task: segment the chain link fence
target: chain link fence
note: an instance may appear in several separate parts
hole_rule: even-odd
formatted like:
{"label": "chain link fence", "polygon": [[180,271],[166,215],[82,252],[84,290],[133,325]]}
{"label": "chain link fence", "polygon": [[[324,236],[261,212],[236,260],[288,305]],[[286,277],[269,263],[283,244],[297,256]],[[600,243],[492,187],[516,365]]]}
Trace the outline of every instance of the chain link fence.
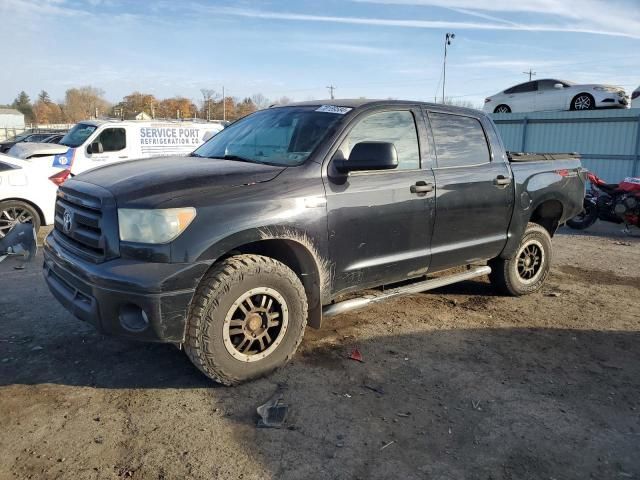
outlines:
{"label": "chain link fence", "polygon": [[71,128],[74,124],[29,124],[22,127],[8,127],[0,126],[0,142],[6,140],[23,133],[59,133],[64,132]]}

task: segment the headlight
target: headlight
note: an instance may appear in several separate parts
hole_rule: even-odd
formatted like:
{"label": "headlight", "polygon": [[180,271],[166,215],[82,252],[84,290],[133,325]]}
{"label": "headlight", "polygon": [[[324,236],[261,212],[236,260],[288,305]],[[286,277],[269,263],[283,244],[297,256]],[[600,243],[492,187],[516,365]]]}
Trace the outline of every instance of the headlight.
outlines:
{"label": "headlight", "polygon": [[593,90],[600,91],[604,91],[612,93],[614,93],[618,92],[619,89],[614,87],[597,86],[593,88],[595,89]]}
{"label": "headlight", "polygon": [[178,237],[188,226],[196,216],[196,210],[190,206],[185,208],[159,209],[118,209],[119,232],[120,240],[124,241],[155,244],[160,244],[169,242]]}

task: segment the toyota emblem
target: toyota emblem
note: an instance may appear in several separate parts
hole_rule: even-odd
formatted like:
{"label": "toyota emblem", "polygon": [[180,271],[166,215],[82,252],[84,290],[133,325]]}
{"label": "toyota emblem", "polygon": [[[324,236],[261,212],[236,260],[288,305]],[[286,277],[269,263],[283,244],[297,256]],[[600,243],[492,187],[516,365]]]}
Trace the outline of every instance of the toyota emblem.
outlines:
{"label": "toyota emblem", "polygon": [[67,211],[65,211],[63,218],[63,228],[64,232],[68,234],[71,230],[73,217],[71,212]]}

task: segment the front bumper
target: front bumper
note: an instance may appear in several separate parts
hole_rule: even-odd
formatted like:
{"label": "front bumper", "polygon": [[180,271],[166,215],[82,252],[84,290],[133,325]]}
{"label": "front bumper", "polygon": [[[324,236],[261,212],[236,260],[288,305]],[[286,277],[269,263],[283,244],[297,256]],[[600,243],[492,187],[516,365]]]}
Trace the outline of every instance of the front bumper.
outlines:
{"label": "front bumper", "polygon": [[607,92],[597,92],[594,96],[596,108],[629,108],[630,104],[630,98],[626,95],[621,95],[617,93]]}
{"label": "front bumper", "polygon": [[184,340],[188,308],[198,283],[210,265],[204,262],[191,264],[153,263],[119,258],[98,264],[85,261],[67,252],[50,235],[45,239],[44,252],[44,277],[53,296],[76,317],[93,325],[103,333],[146,341],[180,343]]}

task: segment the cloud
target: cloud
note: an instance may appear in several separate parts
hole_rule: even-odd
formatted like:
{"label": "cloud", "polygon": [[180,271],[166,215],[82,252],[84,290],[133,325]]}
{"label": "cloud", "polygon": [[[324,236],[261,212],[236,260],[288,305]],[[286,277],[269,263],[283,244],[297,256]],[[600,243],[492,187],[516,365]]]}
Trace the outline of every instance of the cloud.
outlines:
{"label": "cloud", "polygon": [[366,55],[380,55],[399,54],[398,50],[386,48],[344,43],[318,42],[311,42],[300,44],[299,47],[306,51],[313,50],[323,51],[328,50],[338,52],[359,54]]}
{"label": "cloud", "polygon": [[[364,25],[388,27],[396,27],[426,29],[492,30],[516,30],[521,31],[586,33],[593,34],[626,37],[640,39],[640,28],[633,32],[625,32],[599,29],[593,26],[584,26],[572,24],[530,24],[526,25],[520,24],[466,22],[455,21],[390,19],[383,18],[340,16],[331,16],[269,11],[245,8],[227,7],[211,7],[209,10],[218,14],[264,19],[332,23]],[[369,1],[395,3],[410,2],[410,0],[365,0]]]}
{"label": "cloud", "polygon": [[480,12],[531,13],[575,21],[568,26],[570,31],[575,32],[625,36],[633,38],[640,38],[640,11],[636,0],[628,2],[617,0],[447,0],[350,0],[359,3],[372,3],[390,5],[404,5],[438,7],[461,10],[467,10],[463,13],[480,16]]}

